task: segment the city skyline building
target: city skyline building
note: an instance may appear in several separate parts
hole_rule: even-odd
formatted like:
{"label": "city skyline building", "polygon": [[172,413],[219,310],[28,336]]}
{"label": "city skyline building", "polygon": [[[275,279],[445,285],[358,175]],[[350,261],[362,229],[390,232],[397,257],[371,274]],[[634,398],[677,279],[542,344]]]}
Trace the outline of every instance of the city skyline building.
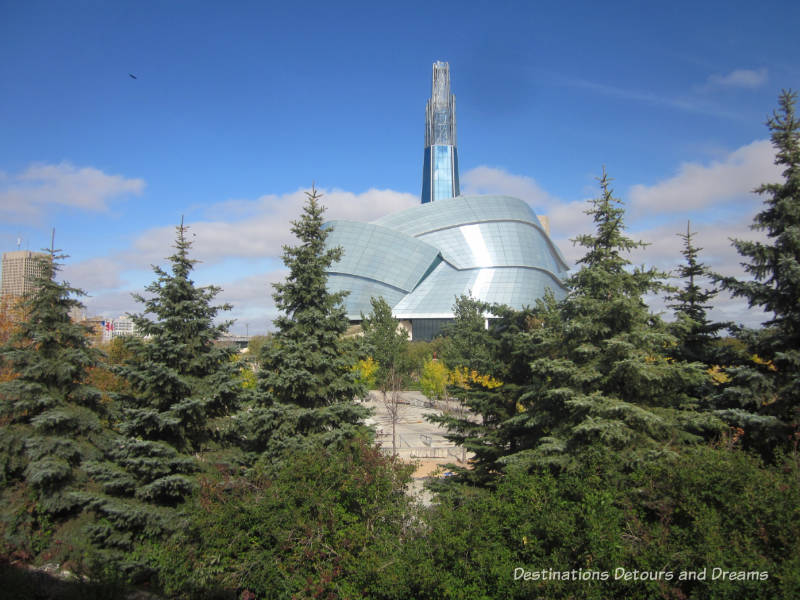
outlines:
{"label": "city skyline building", "polygon": [[456,129],[455,96],[451,93],[449,63],[437,60],[433,65],[431,96],[426,105],[425,141],[421,203],[427,203],[458,196],[460,192],[459,186]]}
{"label": "city skyline building", "polygon": [[47,264],[43,261],[49,260],[49,254],[27,250],[18,250],[4,253],[2,259],[2,280],[0,286],[0,297],[4,299],[19,298],[35,290],[35,281],[46,275]]}

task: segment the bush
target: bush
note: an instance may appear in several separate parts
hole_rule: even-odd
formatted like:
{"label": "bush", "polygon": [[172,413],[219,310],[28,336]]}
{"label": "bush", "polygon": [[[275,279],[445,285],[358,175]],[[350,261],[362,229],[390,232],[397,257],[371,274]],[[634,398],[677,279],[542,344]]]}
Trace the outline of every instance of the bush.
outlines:
{"label": "bush", "polygon": [[[514,470],[502,478],[495,490],[478,489],[459,484],[451,487],[427,518],[428,530],[404,547],[402,587],[397,596],[374,590],[373,597],[458,598],[742,598],[800,597],[800,489],[796,457],[777,467],[765,467],[758,458],[735,449],[700,447],[688,450],[673,461],[644,464],[627,473],[612,453],[591,452],[583,455],[577,468],[557,474]],[[672,572],[672,581],[614,579],[617,569]],[[755,581],[712,580],[712,570],[767,572],[768,579]],[[548,571],[546,582],[513,578],[517,567],[532,572]],[[609,573],[606,581],[575,581],[578,570]],[[706,581],[678,581],[682,571],[700,571],[707,568]],[[550,571],[570,571],[569,580],[551,579]]]}
{"label": "bush", "polygon": [[363,590],[381,579],[381,567],[392,563],[411,522],[411,502],[403,490],[409,479],[409,468],[383,456],[363,440],[355,440],[341,450],[318,448],[278,463],[286,466],[257,468],[245,477],[231,476],[222,469],[202,479],[199,493],[188,510],[193,526],[191,532],[176,536],[164,544],[150,544],[143,552],[159,573],[161,584],[166,593],[202,597],[227,593],[258,598],[282,598],[315,596],[353,598],[363,597]]}

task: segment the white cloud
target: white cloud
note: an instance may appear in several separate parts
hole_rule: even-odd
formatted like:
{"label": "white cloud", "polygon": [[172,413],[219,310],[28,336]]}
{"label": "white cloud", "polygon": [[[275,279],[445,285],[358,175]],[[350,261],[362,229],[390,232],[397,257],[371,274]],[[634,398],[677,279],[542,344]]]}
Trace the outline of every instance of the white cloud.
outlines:
{"label": "white cloud", "polygon": [[[274,283],[283,281],[287,272],[281,269],[274,271],[245,276],[225,283],[212,304],[219,305],[230,303],[232,307],[231,311],[220,312],[217,317],[218,321],[233,320],[232,332],[240,334],[247,332],[252,335],[262,334],[272,329],[272,320],[277,316],[278,312],[272,297]],[[131,294],[135,291],[147,297],[147,293],[142,290],[121,290],[117,289],[93,293],[81,299],[86,308],[85,313],[89,316],[102,316],[108,318],[116,318],[127,313],[142,313],[143,305],[135,300]],[[75,272],[88,270],[88,265],[95,261],[87,261],[76,266]],[[194,279],[202,278],[203,274],[202,265],[198,265]],[[77,286],[78,280],[70,282]]]}
{"label": "white cloud", "polygon": [[[748,308],[747,302],[739,298],[732,298],[726,291],[720,291],[712,300],[706,314],[710,320],[718,322],[729,322],[733,324],[756,328],[771,316],[760,310]],[[650,296],[645,297],[645,301],[652,312],[660,314],[665,321],[673,321],[675,317],[672,309],[667,306],[673,303],[664,296]],[[712,289],[710,281],[699,284],[705,289]],[[680,287],[680,282],[670,281],[674,285]]]}
{"label": "white cloud", "polygon": [[90,294],[90,296],[81,300],[85,306],[87,316],[100,316],[108,318],[116,318],[127,313],[135,313],[141,311],[141,305],[136,302],[132,296],[132,292],[127,290],[117,290],[95,294]]}
{"label": "white cloud", "polygon": [[551,236],[566,259],[571,265],[585,253],[584,249],[574,245],[570,240],[577,235],[593,231],[593,218],[585,212],[589,206],[587,200],[580,200],[567,203],[554,204],[546,214],[549,220]]}
{"label": "white cloud", "polygon": [[462,188],[461,193],[465,195],[495,194],[512,196],[523,200],[534,206],[547,206],[557,200],[540,187],[534,179],[528,176],[511,174],[504,170],[499,168],[484,166],[479,166],[464,173],[461,177]]}
{"label": "white cloud", "polygon": [[[220,303],[231,303],[235,308],[230,312],[219,316],[223,319],[235,319],[234,331],[242,333],[247,329],[252,334],[271,330],[271,321],[277,314],[272,297],[274,283],[282,280],[286,273],[283,269],[270,271],[264,267],[264,259],[279,259],[283,245],[296,243],[289,223],[300,218],[306,197],[304,190],[282,195],[266,195],[252,201],[238,200],[214,205],[206,212],[214,219],[187,222],[192,243],[191,257],[200,261],[196,266],[194,279],[198,281],[211,280],[223,288],[216,300]],[[175,226],[164,226],[145,231],[137,237],[130,248],[108,259],[94,259],[66,267],[63,274],[76,285],[96,294],[86,301],[88,313],[112,317],[141,310],[128,291],[113,291],[113,287],[121,285],[120,275],[155,264],[164,265],[167,257],[174,252]],[[330,191],[320,190],[327,220],[340,219],[369,220],[416,205],[420,200],[414,195],[388,190],[371,189],[359,194],[335,189]],[[220,271],[225,273],[226,282],[220,283]]]}
{"label": "white cloud", "polygon": [[[227,208],[235,206],[236,220],[223,219],[189,222],[189,234],[194,242],[193,257],[210,264],[230,257],[253,258],[278,257],[282,251],[282,246],[293,242],[294,238],[290,230],[291,223],[300,217],[306,198],[304,189],[282,195],[267,195],[250,202],[240,200],[211,207],[210,214],[217,216]],[[371,189],[359,194],[335,189],[330,191],[318,190],[322,195],[321,202],[326,208],[325,220],[343,219],[370,221],[387,214],[411,207],[419,203],[419,199],[411,194],[387,190]],[[174,226],[149,229],[135,241],[133,251],[127,254],[127,261],[137,265],[157,263],[170,253],[175,234]]]}
{"label": "white cloud", "polygon": [[756,70],[748,69],[737,69],[725,75],[714,74],[709,77],[707,82],[709,86],[722,87],[733,87],[753,89],[761,86],[768,80],[768,73],[766,68],[761,68]]}
{"label": "white cloud", "polygon": [[3,174],[0,178],[0,215],[8,223],[29,223],[38,221],[46,209],[56,206],[66,207],[93,212],[105,212],[111,200],[129,194],[139,194],[143,191],[145,184],[143,180],[126,178],[120,175],[109,175],[93,167],[78,168],[65,161],[57,165],[37,164],[16,175]]}
{"label": "white cloud", "polygon": [[[731,239],[741,239],[766,241],[766,236],[763,232],[751,230],[752,216],[746,216],[735,222],[719,222],[699,224],[692,223],[692,244],[697,248],[701,248],[698,259],[717,273],[745,278],[745,273],[740,264],[744,259],[740,256],[732,245]],[[681,252],[684,246],[684,240],[678,235],[686,232],[686,220],[680,221],[675,220],[653,228],[629,232],[629,237],[651,244],[643,249],[637,250],[632,254],[634,262],[652,265],[665,271],[676,269],[684,260]]]}
{"label": "white cloud", "polygon": [[753,203],[752,191],[761,184],[780,180],[780,170],[774,163],[774,150],[769,140],[759,140],[734,151],[722,160],[712,162],[707,165],[695,163],[683,163],[675,176],[651,186],[633,185],[629,194],[632,212],[635,217],[644,214],[652,215],[696,211],[723,203]]}
{"label": "white cloud", "polygon": [[241,305],[256,300],[264,300],[267,304],[275,306],[272,298],[273,290],[273,284],[284,280],[288,272],[284,268],[267,273],[252,275],[226,283],[220,286],[222,288],[217,300],[223,303],[229,303],[235,305]]}
{"label": "white cloud", "polygon": [[249,276],[224,284],[220,293],[216,300],[220,303],[230,303],[233,307],[231,311],[220,315],[221,319],[232,319],[236,321],[230,330],[235,333],[255,335],[262,334],[272,329],[272,321],[278,314],[272,295],[274,291],[273,284],[284,280],[287,274],[286,270],[282,269],[267,273]]}
{"label": "white cloud", "polygon": [[103,257],[91,259],[77,263],[66,263],[61,271],[61,277],[75,287],[86,290],[106,290],[118,288],[121,284],[120,273],[120,266],[116,261]]}

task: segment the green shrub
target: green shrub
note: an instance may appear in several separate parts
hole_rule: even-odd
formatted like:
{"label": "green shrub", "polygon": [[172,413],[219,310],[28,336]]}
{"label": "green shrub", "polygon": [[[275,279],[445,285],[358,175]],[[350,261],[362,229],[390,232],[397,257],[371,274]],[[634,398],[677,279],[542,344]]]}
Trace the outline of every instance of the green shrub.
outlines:
{"label": "green shrub", "polygon": [[411,523],[411,501],[403,492],[409,476],[409,468],[383,456],[363,440],[356,440],[341,450],[318,448],[279,462],[281,467],[258,467],[246,477],[235,477],[221,471],[201,479],[201,488],[189,510],[192,528],[163,544],[152,543],[141,551],[158,572],[164,592],[200,598],[227,593],[250,591],[257,598],[313,597],[323,594],[327,597],[358,598],[380,575],[381,566],[392,562]]}
{"label": "green shrub", "polygon": [[[454,484],[427,516],[428,528],[404,547],[402,565],[397,567],[403,587],[396,596],[374,588],[371,597],[458,598],[726,598],[757,599],[800,597],[800,488],[796,456],[777,467],[765,467],[759,459],[742,451],[702,446],[686,451],[674,460],[643,464],[628,472],[612,453],[585,453],[576,468],[562,473],[510,471],[492,491]],[[533,571],[607,571],[607,581],[514,580],[514,569]],[[671,581],[640,581],[615,579],[615,568],[673,573]],[[712,580],[712,570],[767,572],[767,580],[752,581]],[[678,581],[682,571],[700,571],[707,568],[706,581]]]}

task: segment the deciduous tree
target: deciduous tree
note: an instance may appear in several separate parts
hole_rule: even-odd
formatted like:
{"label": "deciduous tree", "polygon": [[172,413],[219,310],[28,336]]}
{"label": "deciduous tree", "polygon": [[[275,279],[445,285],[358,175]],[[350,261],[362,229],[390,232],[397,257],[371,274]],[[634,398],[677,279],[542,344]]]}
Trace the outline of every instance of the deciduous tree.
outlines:
{"label": "deciduous tree", "polygon": [[402,408],[399,395],[407,368],[407,358],[408,336],[406,330],[400,327],[398,321],[393,317],[391,308],[383,298],[371,298],[372,312],[366,316],[362,315],[362,327],[367,354],[377,362],[378,368],[375,374],[375,380],[382,395],[384,405],[391,422],[392,432],[392,451],[395,456],[397,447],[396,428]]}

